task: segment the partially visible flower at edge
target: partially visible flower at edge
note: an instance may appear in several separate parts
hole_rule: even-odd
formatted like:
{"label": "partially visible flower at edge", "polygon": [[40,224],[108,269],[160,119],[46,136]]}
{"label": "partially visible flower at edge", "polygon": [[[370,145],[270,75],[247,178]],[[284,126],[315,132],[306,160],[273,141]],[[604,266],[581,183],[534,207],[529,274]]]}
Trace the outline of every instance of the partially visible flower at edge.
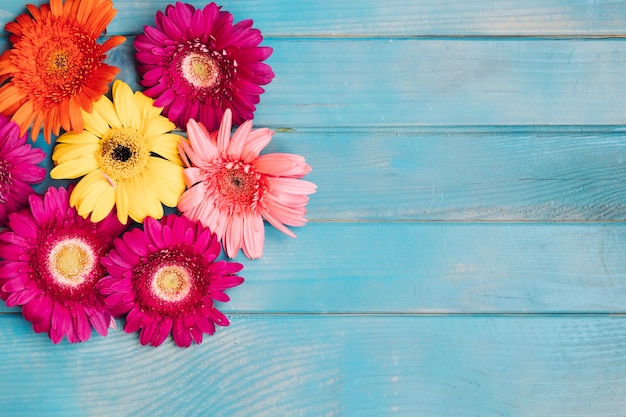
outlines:
{"label": "partially visible flower at edge", "polygon": [[241,247],[248,258],[259,258],[262,254],[264,243],[264,219],[283,233],[295,238],[294,233],[285,226],[302,226],[307,223],[305,218],[308,195],[316,192],[316,184],[300,179],[312,170],[300,154],[274,153],[259,156],[260,151],[271,141],[273,132],[267,128],[252,130],[252,121],[246,121],[231,135],[231,113],[227,109],[218,132],[209,133],[202,124],[190,119],[187,129],[189,140],[181,140],[180,153],[187,167],[184,172],[188,190],[184,192],[179,201],[178,208],[185,216],[201,222],[215,232],[223,241],[226,253],[232,259]]}
{"label": "partially visible flower at edge", "polygon": [[0,115],[0,227],[6,226],[9,213],[17,211],[27,206],[29,196],[35,192],[30,185],[42,182],[45,178],[46,172],[44,168],[36,165],[45,159],[45,154],[41,149],[33,148],[27,142],[26,134],[20,135],[19,127],[14,122],[10,122],[7,117]]}
{"label": "partially visible flower at edge", "polygon": [[259,30],[252,28],[253,20],[244,20],[233,25],[233,15],[211,2],[202,9],[196,9],[190,4],[178,2],[166,7],[165,13],[158,11],[155,20],[156,27],[144,26],[144,33],[137,36],[134,43],[136,49],[137,69],[141,78],[140,84],[146,87],[145,94],[156,99],[155,106],[164,107],[164,114],[179,127],[184,129],[189,119],[200,121],[210,130],[217,130],[224,111],[228,108],[232,109],[234,122],[237,126],[252,117],[264,89],[259,86],[267,84],[275,77],[269,65],[263,63],[272,53],[272,48],[259,46],[263,38]]}
{"label": "partially visible flower at edge", "polygon": [[180,196],[185,189],[182,163],[177,146],[181,136],[170,133],[175,127],[168,119],[161,115],[161,109],[153,106],[153,101],[140,92],[133,93],[130,86],[117,79],[112,87],[113,103],[105,96],[95,103],[92,115],[84,112],[85,130],[79,133],[69,132],[57,138],[52,158],[57,166],[51,170],[50,176],[55,179],[73,179],[82,177],[72,192],[70,202],[84,218],[90,214],[93,221],[104,219],[115,205],[119,222],[126,224],[129,217],[139,223],[147,216],[159,219],[164,213],[162,203],[170,207],[175,207]]}
{"label": "partially visible flower at edge", "polygon": [[123,226],[118,222],[113,213],[100,222],[94,223],[77,215],[75,209],[69,207],[68,190],[50,187],[43,197],[34,193],[29,198],[30,208],[9,215],[9,228],[0,234],[0,298],[6,301],[7,306],[22,306],[23,317],[32,323],[33,330],[38,333],[46,332],[53,343],[59,343],[64,336],[72,343],[89,340],[93,328],[101,335],[106,336],[110,325],[115,322],[105,308],[100,295],[95,288],[95,283],[105,275],[105,270],[100,261],[112,245],[113,239],[123,231]]}
{"label": "partially visible flower at edge", "polygon": [[194,341],[198,344],[202,343],[203,333],[214,334],[216,324],[226,327],[229,323],[228,318],[214,306],[214,301],[226,302],[230,300],[224,290],[239,285],[245,280],[235,274],[243,268],[241,264],[222,260],[216,261],[221,251],[221,246],[215,235],[201,224],[171,213],[159,221],[147,217],[143,223],[143,230],[135,227],[113,242],[115,246],[102,261],[110,275],[102,279],[98,285],[108,309],[114,314],[119,316],[127,314],[124,329],[128,334],[140,330],[140,344],[158,346],[171,334],[176,345],[187,348]]}
{"label": "partially visible flower at edge", "polygon": [[0,113],[9,116],[19,125],[23,135],[32,124],[31,137],[35,142],[42,126],[45,140],[50,143],[52,131],[57,136],[62,128],[67,131],[80,131],[84,128],[81,110],[92,112],[92,103],[97,100],[108,90],[108,85],[120,69],[103,63],[107,51],[125,41],[123,36],[112,36],[101,45],[96,42],[116,13],[111,0],[67,0],[64,5],[61,0],[53,0],[37,8],[33,5],[26,5],[31,16],[22,14],[6,25],[13,47],[0,55],[0,83],[10,80],[0,87]]}

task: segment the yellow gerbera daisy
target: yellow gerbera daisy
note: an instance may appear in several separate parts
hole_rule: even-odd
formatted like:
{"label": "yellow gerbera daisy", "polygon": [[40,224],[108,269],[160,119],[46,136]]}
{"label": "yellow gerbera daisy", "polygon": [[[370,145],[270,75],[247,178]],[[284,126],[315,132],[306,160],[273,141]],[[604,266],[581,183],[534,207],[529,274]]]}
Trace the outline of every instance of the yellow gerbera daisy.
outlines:
{"label": "yellow gerbera daisy", "polygon": [[84,128],[83,132],[68,132],[57,138],[52,158],[56,165],[49,174],[55,179],[73,179],[82,177],[72,192],[69,202],[83,218],[91,214],[91,220],[97,222],[105,218],[116,205],[118,221],[126,225],[128,217],[140,223],[148,216],[158,219],[164,215],[162,204],[174,208],[185,188],[182,163],[177,146],[181,137],[171,132],[176,126],[160,113],[162,109],[153,106],[153,100],[140,92],[134,92],[123,81],[115,80],[112,90],[113,102],[104,96],[94,104],[93,113],[83,112]]}

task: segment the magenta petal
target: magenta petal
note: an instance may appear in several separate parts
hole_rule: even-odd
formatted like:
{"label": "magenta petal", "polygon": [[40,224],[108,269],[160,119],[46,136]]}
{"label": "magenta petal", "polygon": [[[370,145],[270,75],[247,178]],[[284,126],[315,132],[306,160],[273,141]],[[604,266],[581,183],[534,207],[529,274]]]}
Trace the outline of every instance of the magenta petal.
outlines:
{"label": "magenta petal", "polygon": [[173,324],[173,320],[167,317],[162,319],[158,326],[157,331],[155,331],[151,344],[153,346],[158,346],[162,344],[165,340],[169,334],[172,328]]}
{"label": "magenta petal", "polygon": [[174,340],[177,346],[184,347],[190,347],[192,339],[189,330],[185,327],[183,323],[183,319],[179,318],[179,319],[175,320],[173,326],[173,332],[172,332]]}
{"label": "magenta petal", "polygon": [[157,321],[154,321],[148,325],[147,326],[142,328],[140,332],[140,342],[142,345],[146,345],[151,342],[157,329],[158,323]]}

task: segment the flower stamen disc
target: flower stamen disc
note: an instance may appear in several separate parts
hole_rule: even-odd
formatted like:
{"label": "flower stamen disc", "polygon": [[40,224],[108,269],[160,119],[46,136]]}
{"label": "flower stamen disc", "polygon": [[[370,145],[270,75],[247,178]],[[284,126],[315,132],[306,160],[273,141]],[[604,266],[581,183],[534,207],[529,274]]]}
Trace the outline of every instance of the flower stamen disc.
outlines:
{"label": "flower stamen disc", "polygon": [[80,239],[74,238],[59,241],[51,250],[48,257],[48,265],[53,278],[60,284],[75,287],[83,283],[95,266],[95,257],[92,248]]}
{"label": "flower stamen disc", "polygon": [[165,301],[174,302],[182,300],[189,294],[191,287],[191,277],[187,270],[177,265],[168,265],[161,268],[154,274],[151,287],[155,295]]}
{"label": "flower stamen disc", "polygon": [[186,55],[181,61],[180,67],[182,76],[191,84],[198,88],[203,88],[207,89],[211,88],[217,84],[220,78],[220,72],[219,67],[215,60],[207,55],[193,52]]}
{"label": "flower stamen disc", "polygon": [[226,167],[215,173],[217,181],[217,187],[222,197],[231,204],[239,206],[242,208],[254,208],[262,195],[264,187],[262,188],[259,180],[260,176],[255,172],[245,167],[239,166],[242,164],[237,164],[231,168]]}
{"label": "flower stamen disc", "polygon": [[134,177],[144,170],[149,158],[150,154],[147,142],[141,134],[135,130],[127,127],[111,129],[100,141],[98,150],[96,154],[96,160],[99,167],[107,177],[117,181],[122,181],[126,179]]}

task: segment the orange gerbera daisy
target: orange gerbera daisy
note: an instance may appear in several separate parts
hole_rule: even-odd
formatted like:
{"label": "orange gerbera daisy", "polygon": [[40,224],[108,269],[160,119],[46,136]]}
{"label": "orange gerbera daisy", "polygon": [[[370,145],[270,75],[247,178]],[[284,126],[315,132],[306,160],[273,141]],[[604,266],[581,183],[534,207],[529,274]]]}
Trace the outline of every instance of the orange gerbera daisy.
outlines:
{"label": "orange gerbera daisy", "polygon": [[19,126],[23,135],[32,124],[31,137],[35,141],[42,126],[46,141],[50,143],[51,132],[58,136],[61,126],[64,130],[83,131],[81,108],[90,114],[94,103],[108,90],[108,86],[120,69],[103,63],[107,51],[125,41],[123,36],[113,36],[101,45],[96,42],[116,13],[111,0],[69,0],[64,3],[60,0],[51,0],[50,4],[40,6],[26,5],[31,16],[22,14],[6,25],[13,47],[0,55],[0,83],[10,80],[0,87],[0,113],[11,117]]}

